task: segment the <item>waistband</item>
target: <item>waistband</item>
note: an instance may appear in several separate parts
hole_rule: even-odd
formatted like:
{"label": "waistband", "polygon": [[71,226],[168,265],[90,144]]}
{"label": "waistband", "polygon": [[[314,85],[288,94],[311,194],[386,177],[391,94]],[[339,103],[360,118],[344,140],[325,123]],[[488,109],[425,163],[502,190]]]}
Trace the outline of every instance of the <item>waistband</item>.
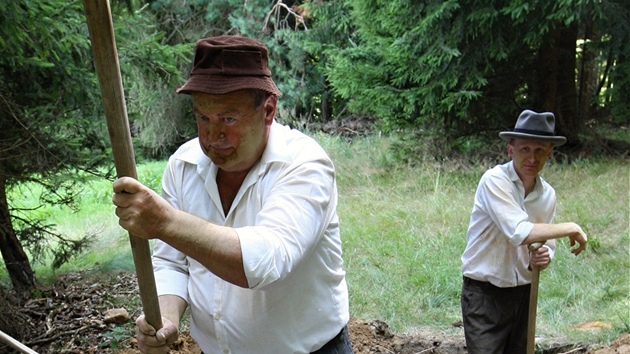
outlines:
{"label": "waistband", "polygon": [[323,346],[323,347],[316,351],[310,354],[327,353],[344,353],[344,349],[347,349],[347,346],[350,341],[348,327],[346,324],[342,329],[337,335]]}
{"label": "waistband", "polygon": [[507,293],[508,292],[520,291],[528,289],[531,285],[529,284],[512,287],[498,287],[494,285],[489,282],[481,281],[477,280],[464,276],[463,281],[464,286],[468,287],[472,287],[484,290],[486,291],[501,292]]}

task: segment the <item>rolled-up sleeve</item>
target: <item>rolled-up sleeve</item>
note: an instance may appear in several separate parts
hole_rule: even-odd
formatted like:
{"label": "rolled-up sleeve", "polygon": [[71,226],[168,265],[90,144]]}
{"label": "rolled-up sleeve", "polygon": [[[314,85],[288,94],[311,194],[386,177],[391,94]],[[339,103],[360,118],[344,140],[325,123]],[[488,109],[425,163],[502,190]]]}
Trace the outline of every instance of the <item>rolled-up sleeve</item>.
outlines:
{"label": "rolled-up sleeve", "polygon": [[156,286],[158,295],[176,295],[188,301],[188,263],[185,255],[161,241],[157,240],[155,245],[152,259],[154,272],[156,280]]}
{"label": "rolled-up sleeve", "polygon": [[326,228],[330,224],[334,208],[330,207],[331,202],[336,203],[336,189],[332,162],[326,158],[303,162],[294,162],[290,168],[284,169],[282,173],[269,176],[274,180],[267,180],[262,183],[274,183],[256,218],[255,226],[236,228],[240,240],[245,272],[250,288],[254,288],[267,286],[291,273],[313,249],[325,234]]}
{"label": "rolled-up sleeve", "polygon": [[[188,301],[188,291],[189,263],[186,255],[165,243],[157,239],[156,241],[152,258],[154,274],[156,279],[156,287],[158,295],[176,295]],[[173,206],[178,209],[180,208],[175,191],[175,178],[173,165],[176,161],[171,157],[162,177],[162,197]]]}

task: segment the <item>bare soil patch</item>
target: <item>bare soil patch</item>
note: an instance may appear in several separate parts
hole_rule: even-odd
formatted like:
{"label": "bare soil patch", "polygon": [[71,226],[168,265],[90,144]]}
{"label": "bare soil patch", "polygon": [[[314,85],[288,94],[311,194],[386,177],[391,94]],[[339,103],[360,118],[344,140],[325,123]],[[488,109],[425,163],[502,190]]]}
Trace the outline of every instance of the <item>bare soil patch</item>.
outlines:
{"label": "bare soil patch", "polygon": [[[0,330],[41,354],[56,353],[90,354],[94,353],[131,354],[141,353],[136,349],[133,320],[141,311],[135,274],[126,272],[105,275],[86,272],[74,272],[61,276],[52,286],[40,288],[36,296],[29,299],[21,298],[13,292],[0,289]],[[417,354],[421,353],[466,354],[466,347],[462,336],[446,334],[439,331],[425,331],[407,335],[399,335],[391,332],[387,324],[381,320],[365,321],[351,319],[349,326],[351,340],[356,354]],[[623,334],[610,347],[595,349],[583,344],[564,345],[540,351],[545,354],[574,353],[601,354],[630,354],[630,334]],[[199,354],[200,350],[186,330],[172,349],[172,354]],[[119,320],[106,318],[106,311],[121,308],[127,309],[130,318]],[[0,340],[0,353],[20,353],[4,343]]]}

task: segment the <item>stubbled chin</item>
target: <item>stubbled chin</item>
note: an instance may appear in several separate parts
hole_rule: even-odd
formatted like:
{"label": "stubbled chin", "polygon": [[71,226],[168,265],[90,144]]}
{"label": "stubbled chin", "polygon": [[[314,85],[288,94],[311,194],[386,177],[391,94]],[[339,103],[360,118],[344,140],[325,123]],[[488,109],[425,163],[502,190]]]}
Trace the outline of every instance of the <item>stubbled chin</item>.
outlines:
{"label": "stubbled chin", "polygon": [[539,171],[537,167],[523,166],[522,165],[519,169],[519,173],[523,175],[536,175]]}
{"label": "stubbled chin", "polygon": [[204,148],[204,152],[216,165],[220,166],[228,162],[232,159],[234,152],[232,149],[222,149]]}
{"label": "stubbled chin", "polygon": [[527,174],[534,175],[538,174],[539,170],[537,167],[526,167],[524,170]]}
{"label": "stubbled chin", "polygon": [[229,163],[231,159],[231,155],[229,154],[222,154],[210,153],[209,157],[217,166],[222,167],[222,165]]}

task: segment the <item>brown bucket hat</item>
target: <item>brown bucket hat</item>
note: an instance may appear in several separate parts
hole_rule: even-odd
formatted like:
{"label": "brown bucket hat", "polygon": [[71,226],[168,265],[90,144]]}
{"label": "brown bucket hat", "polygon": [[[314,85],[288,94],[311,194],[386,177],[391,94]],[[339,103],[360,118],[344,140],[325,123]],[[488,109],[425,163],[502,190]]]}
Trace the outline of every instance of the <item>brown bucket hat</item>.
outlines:
{"label": "brown bucket hat", "polygon": [[281,93],[271,77],[271,72],[268,67],[268,49],[258,41],[246,37],[228,36],[209,37],[201,39],[196,42],[194,63],[187,80],[182,87],[176,90],[177,93],[190,94],[194,92],[202,92],[212,94],[223,94],[243,89],[260,89],[280,97]]}
{"label": "brown bucket hat", "polygon": [[508,131],[500,132],[499,135],[503,140],[509,141],[514,138],[531,139],[550,142],[555,146],[560,146],[566,143],[566,138],[563,136],[555,136],[555,116],[550,112],[539,113],[529,110],[524,110],[519,116],[513,131]]}

